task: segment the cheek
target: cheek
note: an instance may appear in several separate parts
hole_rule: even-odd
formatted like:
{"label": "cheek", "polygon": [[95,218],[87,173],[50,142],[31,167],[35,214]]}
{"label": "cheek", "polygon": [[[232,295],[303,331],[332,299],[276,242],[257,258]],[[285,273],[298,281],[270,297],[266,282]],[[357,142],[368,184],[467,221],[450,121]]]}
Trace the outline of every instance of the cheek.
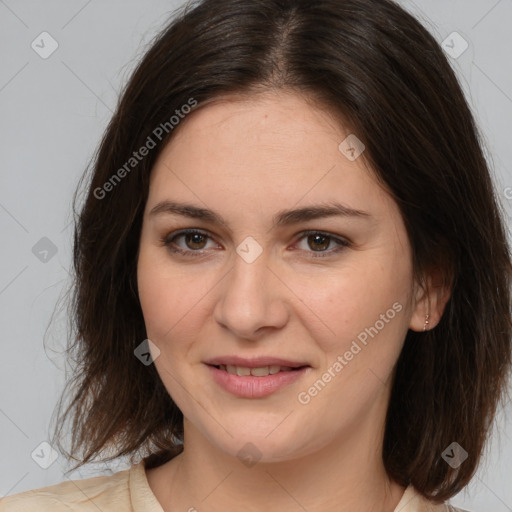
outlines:
{"label": "cheek", "polygon": [[[364,259],[360,257],[358,263],[349,266],[334,279],[319,282],[312,295],[310,286],[307,304],[322,321],[314,320],[318,331],[310,333],[324,356],[322,366],[323,371],[330,371],[338,376],[332,380],[337,382],[324,396],[325,400],[331,394],[343,393],[350,402],[350,396],[370,399],[380,386],[387,381],[399,356],[409,326],[410,272],[405,263],[401,267],[385,266],[381,258]],[[304,293],[307,286],[304,282]]]}
{"label": "cheek", "polygon": [[164,249],[147,246],[140,251],[137,269],[137,281],[140,300],[148,337],[153,340],[161,347],[167,349],[187,345],[189,339],[193,339],[195,332],[194,327],[200,325],[199,316],[204,313],[205,299],[215,284],[215,280],[206,277],[199,279],[193,273],[181,271],[166,257]]}
{"label": "cheek", "polygon": [[178,312],[176,306],[183,303],[178,300],[180,287],[175,276],[171,277],[165,267],[164,263],[157,258],[158,249],[146,246],[142,246],[139,255],[137,270],[137,280],[139,296],[148,336],[157,340],[161,339],[164,334],[171,329],[176,322]]}

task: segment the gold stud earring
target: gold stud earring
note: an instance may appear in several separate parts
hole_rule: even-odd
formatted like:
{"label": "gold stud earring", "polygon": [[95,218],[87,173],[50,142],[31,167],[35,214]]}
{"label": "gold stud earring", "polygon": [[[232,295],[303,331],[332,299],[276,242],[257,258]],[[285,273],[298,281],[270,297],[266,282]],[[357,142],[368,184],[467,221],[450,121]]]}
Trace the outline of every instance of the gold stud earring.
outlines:
{"label": "gold stud earring", "polygon": [[423,331],[425,332],[428,328],[429,323],[429,319],[430,315],[428,314],[426,314],[424,327]]}

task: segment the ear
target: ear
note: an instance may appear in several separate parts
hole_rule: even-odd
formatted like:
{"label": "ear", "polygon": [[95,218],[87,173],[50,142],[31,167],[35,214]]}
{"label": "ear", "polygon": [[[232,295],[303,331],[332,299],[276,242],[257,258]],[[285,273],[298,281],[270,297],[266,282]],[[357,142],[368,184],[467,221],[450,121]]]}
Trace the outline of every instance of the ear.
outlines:
{"label": "ear", "polygon": [[[439,323],[451,294],[451,283],[448,283],[441,269],[437,268],[432,270],[425,276],[421,282],[415,282],[414,289],[414,295],[413,312],[410,323],[409,328],[414,331],[423,332],[425,325],[427,330],[431,330]],[[428,323],[426,324],[427,315],[428,315]]]}

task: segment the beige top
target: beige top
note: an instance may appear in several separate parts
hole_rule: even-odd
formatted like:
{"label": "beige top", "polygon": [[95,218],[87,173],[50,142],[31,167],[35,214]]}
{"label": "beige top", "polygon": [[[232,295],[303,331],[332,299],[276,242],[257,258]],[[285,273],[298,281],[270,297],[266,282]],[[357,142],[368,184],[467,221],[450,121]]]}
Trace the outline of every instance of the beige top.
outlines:
{"label": "beige top", "polygon": [[[144,467],[144,460],[128,469],[106,476],[101,476],[78,480],[68,480],[58,484],[16,494],[0,499],[0,512],[157,512],[165,512],[149,486]],[[408,486],[394,512],[467,512],[449,505],[435,505],[421,497],[412,486]]]}

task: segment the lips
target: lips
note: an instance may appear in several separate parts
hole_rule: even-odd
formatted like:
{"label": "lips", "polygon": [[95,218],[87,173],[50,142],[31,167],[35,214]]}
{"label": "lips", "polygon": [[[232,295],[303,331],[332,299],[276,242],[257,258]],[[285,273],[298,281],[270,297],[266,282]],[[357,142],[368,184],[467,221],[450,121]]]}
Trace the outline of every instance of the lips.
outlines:
{"label": "lips", "polygon": [[237,356],[222,356],[213,358],[204,362],[208,368],[213,379],[219,386],[229,393],[242,398],[264,398],[297,381],[312,370],[311,366],[304,362],[278,357],[264,356],[252,358],[244,358]]}
{"label": "lips", "polygon": [[[276,373],[257,376],[252,374],[246,374],[240,375],[231,373],[218,367],[214,365],[205,365],[214,381],[225,391],[240,398],[246,398],[253,399],[264,398],[294,383],[312,370],[311,366],[296,367],[287,371],[279,371]],[[250,369],[246,367],[245,370],[254,371],[262,371],[260,367]],[[265,371],[270,367],[262,367],[267,369]]]}

